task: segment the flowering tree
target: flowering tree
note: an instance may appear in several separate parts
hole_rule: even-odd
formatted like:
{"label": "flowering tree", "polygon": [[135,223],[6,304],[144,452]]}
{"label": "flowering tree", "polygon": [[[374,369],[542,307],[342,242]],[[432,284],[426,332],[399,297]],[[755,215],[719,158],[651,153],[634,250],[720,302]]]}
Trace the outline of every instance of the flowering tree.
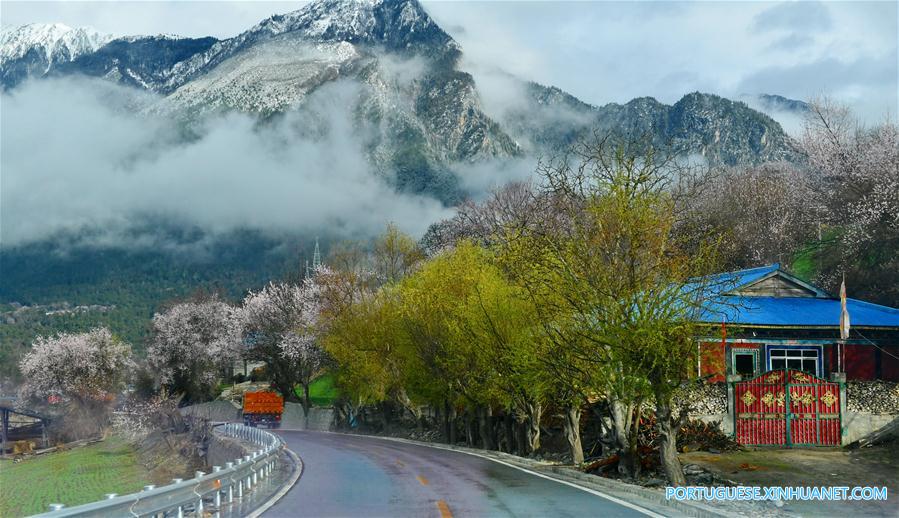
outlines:
{"label": "flowering tree", "polygon": [[701,236],[712,234],[727,236],[720,251],[726,267],[741,268],[776,262],[790,262],[795,254],[817,235],[817,222],[821,216],[822,209],[810,187],[807,173],[788,163],[769,163],[758,166],[730,168],[706,179],[705,184],[694,196],[683,198],[681,208],[685,216],[678,223],[678,230],[682,235]]}
{"label": "flowering tree", "polygon": [[818,263],[818,280],[834,289],[839,283],[840,273],[846,273],[855,291],[877,302],[895,304],[899,297],[899,193],[899,125],[889,120],[871,127],[862,127],[847,108],[825,100],[812,103],[812,113],[800,142],[812,173],[812,184],[818,197],[826,206],[823,234],[814,255]]}
{"label": "flowering tree", "polygon": [[249,359],[265,362],[272,379],[272,383],[286,399],[295,399],[294,388],[297,384],[302,385],[304,393],[303,402],[304,410],[307,414],[310,407],[309,387],[314,378],[325,365],[328,358],[319,344],[320,319],[323,299],[321,285],[316,279],[327,274],[326,268],[320,268],[313,277],[305,279],[301,284],[282,282],[269,284],[259,292],[251,292],[245,299],[242,307],[241,326],[247,345],[245,356]]}
{"label": "flowering tree", "polygon": [[62,411],[68,432],[75,437],[97,434],[107,422],[112,402],[119,391],[124,388],[127,375],[132,366],[130,345],[117,338],[107,328],[98,328],[82,334],[61,334],[51,337],[39,337],[20,363],[20,369],[26,381],[20,389],[21,397],[32,402],[55,402]]}
{"label": "flowering tree", "polygon": [[28,398],[72,400],[106,400],[123,387],[126,374],[131,365],[131,346],[117,338],[107,328],[97,328],[86,333],[76,334],[59,334],[53,337],[37,337],[31,350],[20,362],[20,369],[26,381],[22,388],[22,395]]}
{"label": "flowering tree", "polygon": [[156,314],[153,319],[153,340],[148,352],[148,360],[151,367],[158,370],[162,384],[174,393],[184,393],[187,401],[201,401],[210,397],[213,389],[223,370],[233,363],[238,356],[240,340],[236,309],[214,297],[206,301],[178,303],[165,312]]}

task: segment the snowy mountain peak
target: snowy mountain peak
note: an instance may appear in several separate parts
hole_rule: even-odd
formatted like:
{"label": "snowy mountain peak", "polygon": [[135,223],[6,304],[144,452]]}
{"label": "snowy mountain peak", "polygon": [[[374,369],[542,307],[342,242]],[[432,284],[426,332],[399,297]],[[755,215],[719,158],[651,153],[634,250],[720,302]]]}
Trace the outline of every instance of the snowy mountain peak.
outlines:
{"label": "snowy mountain peak", "polygon": [[116,41],[122,41],[131,43],[149,40],[160,40],[175,41],[188,39],[187,37],[175,34],[167,33],[160,33],[153,35],[134,35],[124,36],[116,39]]}
{"label": "snowy mountain peak", "polygon": [[277,35],[290,32],[309,40],[377,44],[393,50],[409,49],[424,50],[444,49],[449,45],[455,48],[455,43],[431,18],[417,0],[318,0],[307,5],[298,11],[270,17],[249,30],[250,34]]}
{"label": "snowy mountain peak", "polygon": [[93,52],[111,40],[112,35],[102,34],[89,27],[75,28],[59,23],[52,24],[30,24],[17,27],[5,28],[0,33],[0,66],[25,57],[31,54],[33,58],[41,61],[46,71],[56,64],[71,61],[81,55]]}

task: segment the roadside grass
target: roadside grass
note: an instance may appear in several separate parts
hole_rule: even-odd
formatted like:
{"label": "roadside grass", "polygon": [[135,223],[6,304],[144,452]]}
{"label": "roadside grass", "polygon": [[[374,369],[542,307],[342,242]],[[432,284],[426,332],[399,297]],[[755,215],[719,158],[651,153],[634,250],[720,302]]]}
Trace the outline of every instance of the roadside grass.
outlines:
{"label": "roadside grass", "polygon": [[[339,391],[335,384],[335,379],[333,374],[328,373],[321,376],[315,380],[310,385],[310,399],[312,404],[316,406],[323,407],[331,406],[339,396]],[[302,399],[303,395],[302,387],[298,386],[295,390],[298,397]]]}
{"label": "roadside grass", "polygon": [[61,503],[69,507],[102,499],[106,493],[126,494],[140,490],[149,478],[147,470],[140,464],[137,454],[131,445],[121,438],[113,436],[99,443],[60,452],[42,455],[17,463],[7,460],[0,461],[0,516],[5,517],[25,516],[48,511],[50,503]]}

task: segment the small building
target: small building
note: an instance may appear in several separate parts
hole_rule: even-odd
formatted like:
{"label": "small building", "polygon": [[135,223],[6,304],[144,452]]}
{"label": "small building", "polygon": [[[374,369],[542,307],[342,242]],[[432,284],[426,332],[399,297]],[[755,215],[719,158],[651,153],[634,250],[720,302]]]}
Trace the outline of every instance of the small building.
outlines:
{"label": "small building", "polygon": [[[739,374],[745,380],[774,369],[796,369],[827,380],[836,372],[845,372],[847,380],[880,380],[899,381],[899,309],[892,308],[849,298],[846,302],[851,324],[849,339],[840,345],[840,325],[841,303],[839,298],[782,270],[779,263],[767,266],[720,274],[709,278],[715,294],[706,304],[700,320],[710,324],[708,335],[699,338],[698,373],[712,382],[724,382],[727,375]],[[847,287],[851,290],[851,279]]]}

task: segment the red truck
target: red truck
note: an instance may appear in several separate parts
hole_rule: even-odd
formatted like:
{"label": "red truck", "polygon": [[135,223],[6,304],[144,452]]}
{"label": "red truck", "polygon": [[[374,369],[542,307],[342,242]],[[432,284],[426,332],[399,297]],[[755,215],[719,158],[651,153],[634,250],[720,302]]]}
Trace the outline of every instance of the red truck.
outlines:
{"label": "red truck", "polygon": [[281,396],[274,392],[269,391],[245,392],[243,399],[243,417],[245,425],[257,427],[260,424],[266,424],[271,428],[276,428],[280,426],[284,405],[284,400]]}

